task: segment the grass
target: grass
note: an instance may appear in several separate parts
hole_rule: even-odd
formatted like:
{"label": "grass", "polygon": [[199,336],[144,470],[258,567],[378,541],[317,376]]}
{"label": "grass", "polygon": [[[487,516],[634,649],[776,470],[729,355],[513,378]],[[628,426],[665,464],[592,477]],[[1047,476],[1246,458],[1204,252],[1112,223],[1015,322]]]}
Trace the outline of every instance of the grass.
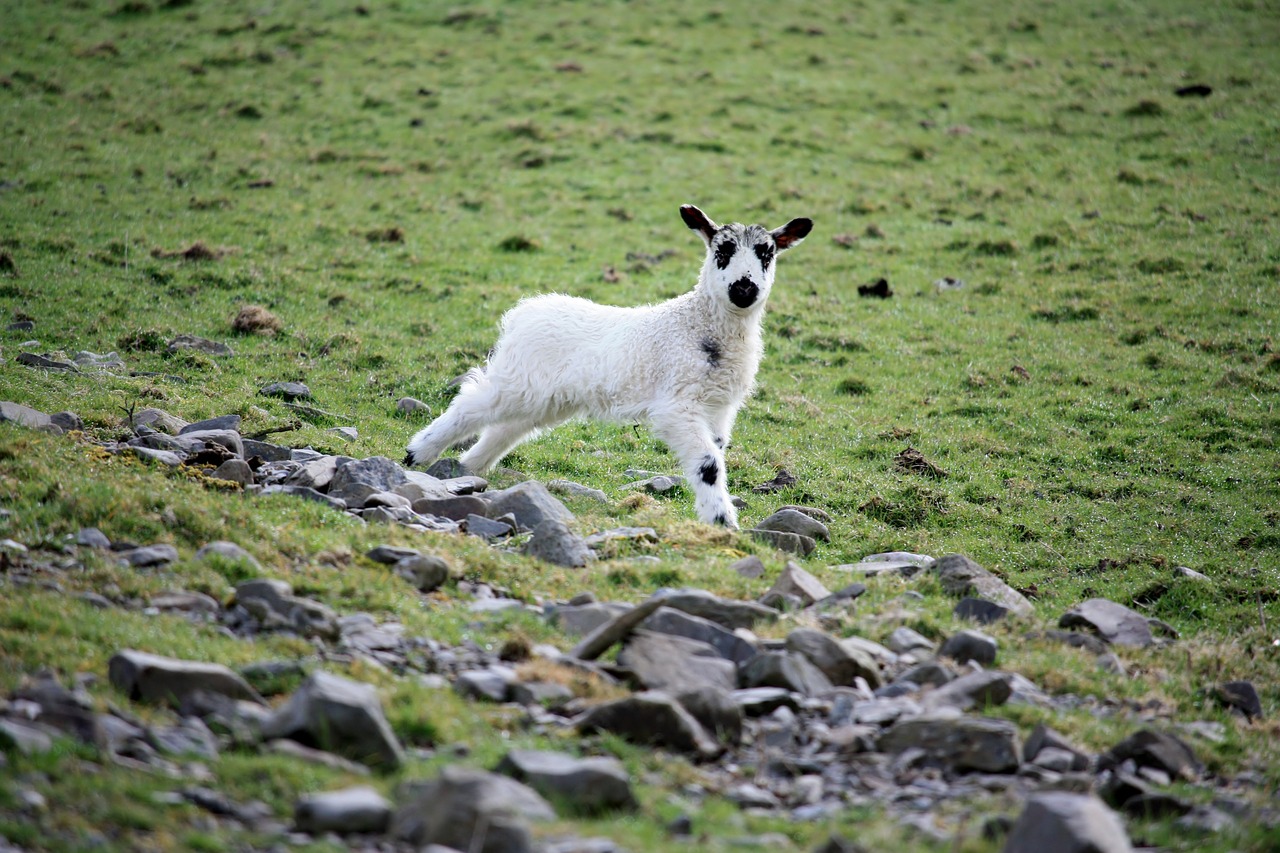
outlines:
{"label": "grass", "polygon": [[[1104,676],[1080,653],[1020,641],[1021,628],[998,628],[1003,663],[1056,690],[1166,704],[1177,719],[1224,719],[1228,743],[1200,745],[1224,775],[1252,768],[1279,784],[1272,722],[1239,727],[1204,697],[1217,680],[1253,678],[1275,718],[1280,532],[1277,193],[1274,179],[1280,24],[1275,2],[981,3],[773,4],[767,17],[673,4],[436,4],[84,2],[11,8],[0,41],[0,311],[34,328],[0,332],[0,399],[82,415],[89,439],[120,438],[125,411],[155,405],[189,420],[230,413],[282,442],[352,455],[397,457],[428,415],[401,416],[394,401],[414,395],[438,413],[449,402],[448,380],[484,359],[500,313],[523,295],[554,290],[627,305],[688,290],[701,250],[675,213],[692,201],[716,218],[777,224],[800,214],[815,219],[815,233],[782,263],[766,322],[767,357],[728,454],[728,476],[748,524],[786,503],[814,504],[833,514],[832,537],[806,564],[830,585],[842,582],[834,566],[882,549],[967,554],[1033,596],[1043,623],[1094,594],[1137,606],[1182,632],[1171,649],[1124,655],[1133,678]],[[226,597],[245,567],[191,559],[204,541],[233,537],[275,575],[344,612],[364,609],[446,642],[562,639],[532,617],[471,618],[447,590],[425,602],[362,553],[383,541],[434,549],[462,571],[536,601],[578,593],[636,599],[663,585],[693,585],[748,598],[765,588],[726,569],[737,555],[759,553],[773,572],[782,559],[760,545],[692,522],[691,495],[621,501],[626,468],[672,469],[661,443],[628,425],[571,424],[520,448],[504,463],[539,479],[570,478],[610,493],[609,507],[570,500],[584,528],[640,523],[660,529],[661,544],[629,547],[586,573],[551,568],[470,542],[362,526],[317,506],[285,499],[247,500],[203,480],[100,454],[89,444],[0,426],[0,532],[52,563],[78,527],[95,524],[113,538],[176,543],[183,559],[163,572],[135,572],[90,557],[83,571],[56,575],[66,591],[114,589],[139,600],[177,586]],[[8,585],[0,609],[0,688],[39,668],[99,674],[116,648],[129,645],[231,663],[306,652],[283,640],[247,645],[178,619],[92,609],[44,587]],[[15,771],[42,774],[52,808],[36,834],[0,799],[0,832],[33,849],[74,849],[98,831],[120,849],[234,849],[235,841],[198,823],[196,811],[122,796],[142,783],[115,766],[84,777],[57,771],[64,760],[9,757]],[[390,678],[382,684],[398,731],[497,754],[500,722]],[[840,630],[880,639],[905,620],[940,637],[958,628],[936,588],[878,579]],[[288,815],[295,792],[339,785],[340,777],[273,758],[231,753],[217,764],[218,784]],[[660,826],[675,815],[666,785],[645,785],[641,818],[579,825],[641,850],[673,845]],[[744,817],[713,799],[697,811],[697,830],[713,839],[780,830],[803,847],[832,829]],[[128,371],[66,374],[18,365],[19,351],[67,355],[118,351]],[[1077,715],[1053,722],[1096,749],[1114,743],[1134,721]],[[925,838],[860,811],[840,820],[895,848],[931,846]],[[308,383],[316,412],[297,412],[257,389],[289,379]],[[167,341],[186,332],[229,344],[233,357],[166,353]],[[615,744],[635,771],[671,780],[698,772]],[[936,479],[894,469],[894,457],[910,445],[948,474]],[[1205,841],[1144,823],[1141,833],[1170,849],[1201,849]],[[781,467],[799,482],[774,496],[751,493]],[[860,300],[855,287],[883,276],[895,296]],[[1221,847],[1262,847],[1262,828],[1248,827]],[[1203,571],[1209,584],[1173,578],[1175,565]],[[910,588],[927,596],[904,614],[896,598]],[[1209,97],[1177,97],[1176,88],[1210,84]],[[973,827],[958,846],[988,850]],[[325,431],[355,425],[354,443]],[[98,700],[124,701],[99,683]]]}

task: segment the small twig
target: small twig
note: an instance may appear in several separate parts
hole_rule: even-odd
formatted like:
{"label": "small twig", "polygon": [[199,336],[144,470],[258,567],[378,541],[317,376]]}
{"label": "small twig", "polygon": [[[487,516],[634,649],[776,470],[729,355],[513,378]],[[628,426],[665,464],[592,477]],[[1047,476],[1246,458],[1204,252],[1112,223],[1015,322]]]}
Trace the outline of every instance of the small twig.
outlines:
{"label": "small twig", "polygon": [[249,435],[248,437],[253,440],[262,440],[271,435],[284,432],[295,431],[301,428],[301,421],[292,421],[286,425],[264,429]]}

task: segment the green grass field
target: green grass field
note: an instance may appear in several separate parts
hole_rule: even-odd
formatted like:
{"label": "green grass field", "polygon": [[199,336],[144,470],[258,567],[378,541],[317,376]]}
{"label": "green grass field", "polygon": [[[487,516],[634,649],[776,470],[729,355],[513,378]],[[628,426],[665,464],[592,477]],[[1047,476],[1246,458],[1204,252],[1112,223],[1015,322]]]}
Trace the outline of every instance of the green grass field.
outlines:
{"label": "green grass field", "polygon": [[[1089,660],[1020,641],[1022,627],[1001,628],[1002,664],[1055,689],[1165,703],[1179,719],[1226,719],[1204,695],[1217,680],[1253,679],[1272,721],[1237,726],[1208,761],[1217,773],[1254,770],[1280,785],[1275,717],[1280,711],[1280,411],[1280,7],[1274,0],[1013,2],[720,3],[634,2],[456,5],[431,2],[83,2],[9,4],[0,30],[0,325],[33,320],[34,328],[0,332],[0,399],[82,416],[89,439],[121,438],[127,411],[155,405],[189,420],[235,412],[279,443],[395,460],[425,420],[396,414],[395,400],[408,394],[443,410],[450,379],[484,359],[502,312],[523,296],[553,290],[623,305],[662,300],[693,287],[703,245],[679,220],[678,205],[691,201],[719,221],[815,220],[813,235],[781,262],[766,321],[766,358],[727,455],[730,488],[747,499],[744,527],[790,502],[831,512],[833,537],[805,565],[835,588],[844,576],[829,568],[884,549],[966,554],[1031,595],[1046,626],[1078,600],[1096,595],[1139,606],[1182,632],[1174,647],[1127,657],[1132,679],[1098,675]],[[177,585],[225,597],[237,579],[188,560],[209,539],[234,538],[279,576],[335,607],[393,615],[422,635],[498,643],[511,632],[560,641],[534,619],[473,624],[446,604],[424,612],[406,585],[357,555],[385,540],[423,547],[423,540],[288,499],[256,500],[4,423],[0,432],[0,533],[54,559],[66,535],[95,524],[113,538],[173,541],[185,558],[163,576],[98,564],[58,579],[70,591],[113,585],[140,598]],[[610,493],[610,507],[570,502],[585,528],[640,522],[660,529],[659,565],[610,560],[582,574],[442,537],[426,542],[472,574],[528,597],[566,598],[582,590],[633,600],[671,584],[754,598],[766,589],[726,570],[737,555],[758,552],[774,570],[783,559],[758,543],[697,525],[689,492],[636,506],[619,504],[626,469],[675,470],[675,461],[643,427],[573,423],[521,447],[503,463],[536,479],[568,478]],[[34,849],[80,849],[93,828],[119,849],[239,849],[241,841],[201,827],[196,811],[152,805],[148,793],[167,784],[112,767],[77,775],[75,754],[9,760],[56,804],[36,823],[21,817],[0,779],[0,836]],[[92,609],[48,588],[0,586],[0,689],[41,667],[105,674],[105,660],[123,644],[240,664],[265,653],[181,621]],[[502,721],[452,698],[430,709],[412,686],[385,683],[397,730],[424,726],[496,758]],[[338,786],[341,775],[236,753],[215,766],[220,786],[287,812],[297,791]],[[676,816],[663,785],[647,785],[641,818],[579,825],[640,850],[664,848],[663,820]],[[769,822],[714,802],[701,817],[712,840],[780,830],[806,850],[834,827]],[[66,356],[116,351],[128,367],[106,374],[45,372],[17,363],[21,351]],[[876,582],[844,631],[883,640],[902,581]],[[860,812],[845,820],[883,849],[930,848],[929,840]],[[302,418],[257,389],[285,379],[306,381],[327,416]],[[911,626],[941,636],[958,628],[945,595],[927,593]],[[1096,749],[1113,744],[1123,729],[1082,716],[1053,723]],[[164,343],[184,332],[228,343],[235,356],[167,355]],[[232,320],[244,305],[262,305],[281,320],[277,334],[236,332]],[[690,768],[616,744],[632,768],[680,781]],[[1169,850],[1211,849],[1164,822],[1134,832]],[[947,472],[941,480],[893,470],[894,456],[910,445]],[[1219,849],[1266,849],[1266,830],[1246,825]],[[751,493],[781,467],[800,481],[776,496]],[[883,276],[895,295],[861,299],[856,288]],[[1173,578],[1177,565],[1209,575],[1208,585]],[[957,846],[989,849],[974,828]],[[350,445],[325,430],[356,426]],[[94,696],[121,703],[103,678]]]}

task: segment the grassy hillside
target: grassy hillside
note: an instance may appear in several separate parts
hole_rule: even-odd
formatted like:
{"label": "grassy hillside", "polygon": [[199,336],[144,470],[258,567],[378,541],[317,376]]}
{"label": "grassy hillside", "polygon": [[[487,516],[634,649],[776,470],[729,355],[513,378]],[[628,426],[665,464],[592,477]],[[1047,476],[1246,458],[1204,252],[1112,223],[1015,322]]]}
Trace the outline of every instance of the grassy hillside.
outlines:
{"label": "grassy hillside", "polygon": [[[1280,274],[1278,148],[1280,8],[1275,2],[948,2],[602,3],[86,2],[10,4],[0,38],[0,326],[0,399],[82,416],[87,440],[120,438],[127,412],[155,405],[191,421],[234,412],[279,443],[395,460],[426,419],[397,414],[395,400],[413,395],[441,412],[453,377],[484,360],[501,313],[523,295],[555,290],[622,305],[657,301],[691,288],[703,248],[676,215],[680,203],[695,202],[716,220],[777,224],[809,215],[815,232],[780,264],[766,322],[767,356],[726,458],[731,490],[747,499],[746,525],[791,502],[829,511],[833,536],[805,564],[835,589],[848,577],[830,567],[882,550],[967,554],[1032,596],[1045,624],[1090,595],[1136,605],[1182,632],[1179,645],[1129,659],[1132,679],[1095,676],[1091,664],[1033,644],[1011,649],[1008,665],[1049,687],[1161,702],[1183,716],[1217,718],[1203,690],[1216,680],[1254,679],[1272,719],[1280,706],[1276,652],[1280,580]],[[178,619],[93,610],[63,593],[114,587],[141,599],[174,585],[225,597],[238,576],[189,560],[211,538],[235,539],[275,574],[343,611],[370,610],[442,640],[560,639],[532,617],[473,618],[447,598],[425,611],[405,585],[358,556],[384,540],[423,547],[422,539],[282,498],[258,500],[94,451],[91,441],[49,437],[1,424],[0,532],[53,565],[66,535],[93,524],[115,539],[174,542],[183,559],[159,577],[101,563],[59,578],[63,591],[6,583],[0,596],[0,689],[41,667],[98,674],[122,644],[241,664],[265,653]],[[638,521],[660,529],[659,564],[612,560],[580,574],[442,536],[427,542],[469,574],[529,598],[640,597],[663,585],[688,585],[751,598],[768,588],[726,570],[736,556],[754,551],[774,570],[783,560],[760,544],[694,523],[691,494],[622,504],[627,469],[675,470],[674,460],[643,427],[572,423],[518,449],[504,464],[537,479],[567,478],[608,492],[608,508],[570,501],[585,528]],[[13,838],[39,850],[101,826],[121,849],[236,849],[190,815],[146,804],[150,786],[119,768],[71,780],[61,760],[22,769],[51,779],[55,832]],[[429,709],[416,687],[386,682],[396,726],[434,725],[439,738],[496,754],[499,720],[477,724],[461,699]],[[220,783],[286,811],[295,791],[333,786],[338,776],[243,754],[216,766]],[[1274,723],[1233,725],[1213,765],[1279,782]],[[902,581],[878,581],[844,631],[882,640],[893,627]],[[657,849],[669,805],[654,784],[645,818],[593,827],[639,849]],[[20,365],[22,351],[66,359],[81,351],[118,354],[126,368],[70,374]],[[716,838],[779,829],[806,845],[829,828],[764,823],[710,807]],[[955,630],[948,600],[928,588],[910,623],[937,636]],[[285,379],[306,381],[323,413],[302,414],[257,391]],[[167,354],[165,344],[180,333],[226,342],[235,355]],[[937,479],[895,470],[894,457],[910,445],[947,472]],[[280,322],[275,333],[236,330],[233,320],[246,305],[265,306]],[[1084,718],[1056,723],[1101,749],[1116,732]],[[799,482],[775,496],[750,492],[782,467]],[[681,777],[659,759],[620,747],[632,765]],[[1159,826],[1152,837],[1172,849],[1206,849]],[[856,287],[884,277],[893,297],[861,298]],[[929,844],[886,823],[884,844]],[[1173,578],[1176,565],[1209,575],[1208,585]],[[325,430],[356,427],[351,444]],[[303,654],[283,641],[273,655]]]}

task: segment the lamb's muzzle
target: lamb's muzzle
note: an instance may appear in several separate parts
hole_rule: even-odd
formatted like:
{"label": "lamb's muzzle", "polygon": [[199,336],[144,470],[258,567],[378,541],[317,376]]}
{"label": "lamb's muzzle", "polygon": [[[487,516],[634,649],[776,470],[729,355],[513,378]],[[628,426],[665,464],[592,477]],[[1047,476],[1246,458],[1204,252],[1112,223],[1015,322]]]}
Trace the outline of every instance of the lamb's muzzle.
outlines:
{"label": "lamb's muzzle", "polygon": [[524,299],[502,317],[500,335],[485,366],[468,371],[450,408],[410,440],[405,465],[427,465],[449,446],[479,433],[479,440],[459,458],[472,471],[485,472],[519,443],[576,415],[623,422],[646,421],[675,454],[696,494],[695,507],[701,520],[736,528],[736,512],[729,493],[723,455],[737,412],[752,390],[762,353],[761,328],[763,309],[774,280],[776,255],[800,243],[813,227],[810,219],[798,218],[771,232],[760,225],[716,224],[697,208],[687,204],[680,209],[684,222],[701,236],[708,249],[694,290],[660,304],[628,308],[603,305],[556,293]]}

